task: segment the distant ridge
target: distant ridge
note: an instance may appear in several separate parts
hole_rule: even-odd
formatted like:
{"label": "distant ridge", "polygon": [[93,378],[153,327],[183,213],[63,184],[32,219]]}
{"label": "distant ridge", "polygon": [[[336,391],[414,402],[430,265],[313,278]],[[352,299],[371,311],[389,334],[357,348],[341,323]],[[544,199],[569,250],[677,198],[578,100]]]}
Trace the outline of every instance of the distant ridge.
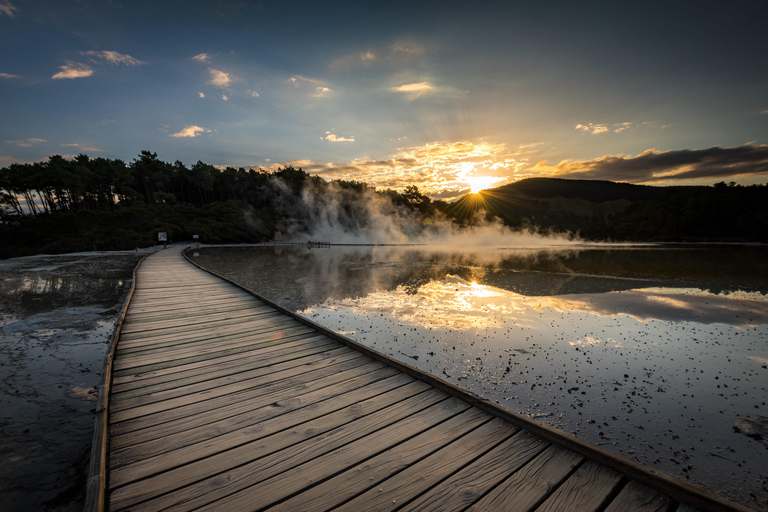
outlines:
{"label": "distant ridge", "polygon": [[581,180],[537,177],[525,179],[486,191],[490,193],[503,193],[509,190],[521,192],[531,197],[542,198],[562,197],[569,198],[580,198],[595,203],[620,200],[639,201],[657,200],[672,192],[677,192],[683,195],[689,195],[703,187],[687,186],[658,186],[640,185],[602,180]]}

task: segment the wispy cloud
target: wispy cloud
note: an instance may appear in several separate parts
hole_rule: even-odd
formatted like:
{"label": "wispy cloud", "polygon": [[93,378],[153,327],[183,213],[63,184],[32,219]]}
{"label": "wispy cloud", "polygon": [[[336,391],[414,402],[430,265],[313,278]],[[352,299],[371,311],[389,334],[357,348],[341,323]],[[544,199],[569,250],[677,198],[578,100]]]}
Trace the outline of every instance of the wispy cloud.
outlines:
{"label": "wispy cloud", "polygon": [[718,146],[707,149],[695,150],[677,150],[661,152],[650,149],[634,157],[618,155],[608,155],[597,159],[585,161],[563,161],[556,165],[550,165],[545,160],[528,169],[530,173],[541,176],[551,176],[575,179],[608,180],[635,183],[653,183],[699,179],[726,179],[764,175],[768,175],[768,145],[746,144],[738,147],[724,148]]}
{"label": "wispy cloud", "polygon": [[311,93],[311,97],[326,97],[332,94],[333,90],[328,87],[321,81],[299,75],[295,75],[285,81],[290,87],[298,91],[301,90],[305,92],[313,91]]}
{"label": "wispy cloud", "polygon": [[351,136],[347,138],[343,137],[340,137],[334,134],[329,131],[326,131],[326,135],[325,137],[321,137],[321,139],[327,140],[331,142],[353,142],[355,141],[354,136]]}
{"label": "wispy cloud", "polygon": [[11,18],[15,18],[15,12],[20,10],[12,4],[9,0],[0,0],[0,14],[5,14]]}
{"label": "wispy cloud", "polygon": [[760,113],[763,115],[764,115],[768,114],[768,109],[764,110]]}
{"label": "wispy cloud", "polygon": [[209,133],[212,131],[195,125],[190,125],[183,128],[183,129],[176,133],[170,135],[171,137],[178,138],[193,138],[198,136],[204,133]]}
{"label": "wispy cloud", "polygon": [[615,133],[620,133],[633,127],[635,123],[627,122],[615,123],[610,125],[606,124],[600,124],[590,123],[586,125],[582,124],[575,125],[575,129],[594,135],[603,133],[607,133],[611,131]]}
{"label": "wispy cloud", "polygon": [[391,91],[395,92],[408,94],[409,99],[415,99],[426,93],[430,93],[435,91],[435,87],[428,82],[423,82],[406,84],[389,88]]}
{"label": "wispy cloud", "polygon": [[329,95],[333,93],[333,92],[330,88],[322,86],[318,86],[320,87],[316,87],[316,92],[311,96],[316,97],[324,97]]}
{"label": "wispy cloud", "polygon": [[14,145],[18,147],[31,147],[32,145],[45,143],[48,140],[39,138],[26,138],[28,139],[9,140],[5,140],[6,143]]}
{"label": "wispy cloud", "polygon": [[93,146],[83,144],[75,143],[71,143],[67,144],[60,144],[61,147],[74,147],[81,151],[94,152],[104,152],[105,150],[100,149]]}
{"label": "wispy cloud", "polygon": [[333,60],[330,65],[331,69],[339,69],[346,68],[358,65],[368,66],[375,65],[386,65],[395,66],[409,61],[414,57],[423,53],[425,49],[412,43],[405,43],[401,42],[390,45],[362,51],[353,51],[343,55]]}
{"label": "wispy cloud", "polygon": [[0,78],[10,79],[15,78],[20,78],[18,77],[20,76],[11,74],[5,73],[0,73]]}
{"label": "wispy cloud", "polygon": [[226,87],[230,85],[233,80],[232,74],[224,72],[220,70],[209,68],[208,70],[211,76],[211,78],[208,83],[217,87]]}
{"label": "wispy cloud", "polygon": [[70,61],[66,61],[65,65],[59,67],[60,71],[52,76],[52,79],[71,79],[89,77],[93,75],[94,71],[92,68],[85,64]]}
{"label": "wispy cloud", "polygon": [[259,95],[258,92],[254,90],[248,90],[245,92],[252,96],[253,97],[255,98],[260,96]]}
{"label": "wispy cloud", "polygon": [[317,80],[309,78],[299,75],[294,75],[285,82],[294,87],[299,86],[297,85],[306,84],[319,85],[322,83]]}
{"label": "wispy cloud", "polygon": [[115,51],[96,51],[93,50],[89,51],[80,52],[81,55],[90,57],[93,63],[105,62],[112,65],[117,65],[136,66],[146,64],[146,62],[141,61],[129,55],[119,53]]}
{"label": "wispy cloud", "polygon": [[203,63],[209,63],[211,60],[211,56],[205,53],[201,53],[191,58],[194,60]]}

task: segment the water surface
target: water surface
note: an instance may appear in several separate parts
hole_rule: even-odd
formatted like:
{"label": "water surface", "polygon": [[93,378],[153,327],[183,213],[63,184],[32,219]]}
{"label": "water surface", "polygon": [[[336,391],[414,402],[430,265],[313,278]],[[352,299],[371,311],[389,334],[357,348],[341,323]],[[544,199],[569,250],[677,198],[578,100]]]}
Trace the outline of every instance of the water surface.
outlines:
{"label": "water surface", "polygon": [[768,249],[764,247],[711,245],[692,247],[675,246],[454,249],[443,247],[376,247],[201,249],[196,261],[241,283],[264,296],[364,344],[499,403],[631,459],[756,508],[768,507],[768,448],[731,428],[738,417],[768,415]]}

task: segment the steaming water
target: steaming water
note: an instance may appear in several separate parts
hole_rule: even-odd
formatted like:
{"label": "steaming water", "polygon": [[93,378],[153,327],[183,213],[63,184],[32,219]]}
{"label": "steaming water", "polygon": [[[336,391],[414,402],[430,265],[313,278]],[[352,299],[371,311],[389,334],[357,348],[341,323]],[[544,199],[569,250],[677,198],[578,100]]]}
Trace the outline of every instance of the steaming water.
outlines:
{"label": "steaming water", "polygon": [[497,402],[636,461],[759,509],[768,505],[768,448],[731,428],[738,417],[768,415],[768,247],[572,247],[537,249],[480,248],[476,249],[370,247],[202,249],[197,261],[269,298],[351,338]]}

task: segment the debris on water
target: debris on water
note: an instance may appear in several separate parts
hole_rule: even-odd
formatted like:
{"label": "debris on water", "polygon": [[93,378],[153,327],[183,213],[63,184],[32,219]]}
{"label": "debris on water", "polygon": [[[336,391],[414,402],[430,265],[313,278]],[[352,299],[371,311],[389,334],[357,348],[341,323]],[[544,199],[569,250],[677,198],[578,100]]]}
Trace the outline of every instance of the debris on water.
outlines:
{"label": "debris on water", "polygon": [[745,434],[747,436],[759,441],[768,449],[768,417],[764,416],[757,416],[753,417],[747,416],[746,417],[738,418],[734,424],[733,427],[734,432]]}

